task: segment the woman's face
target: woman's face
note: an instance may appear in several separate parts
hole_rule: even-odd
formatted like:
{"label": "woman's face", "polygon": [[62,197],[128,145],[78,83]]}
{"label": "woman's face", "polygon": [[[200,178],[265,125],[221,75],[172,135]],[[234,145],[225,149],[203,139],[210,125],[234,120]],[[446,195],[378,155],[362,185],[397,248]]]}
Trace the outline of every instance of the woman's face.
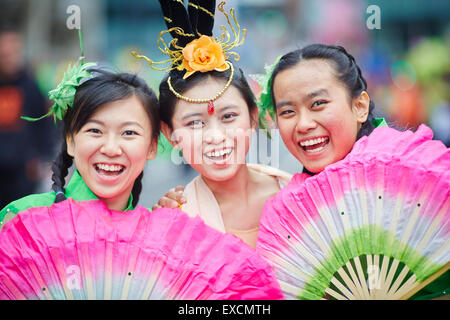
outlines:
{"label": "woman's face", "polygon": [[143,170],[147,160],[153,159],[156,155],[157,142],[152,140],[152,126],[148,115],[139,99],[133,96],[105,104],[99,108],[85,124],[81,127],[80,131],[67,137],[68,154],[73,156],[77,169],[90,190],[99,198],[105,201],[110,208],[109,203],[120,203],[126,206],[135,180]]}
{"label": "woman's face", "polygon": [[352,99],[343,84],[336,78],[333,66],[324,60],[316,59],[301,61],[296,66],[283,70],[276,76],[273,87],[278,126],[283,140],[288,149],[309,171],[317,173],[323,170],[326,166],[342,159],[350,152],[356,140],[357,133],[362,123],[366,121],[370,99],[364,91],[359,97]]}
{"label": "woman's face", "polygon": [[[251,120],[247,104],[237,88],[230,86],[218,99],[214,100],[214,112],[209,115],[207,103],[191,103],[178,99],[172,119],[172,130],[166,127],[165,134],[176,148],[181,149],[183,156],[190,165],[204,177],[216,181],[223,181],[232,178],[245,162],[245,158],[249,148],[250,137],[255,126]],[[209,79],[187,90],[183,95],[192,98],[207,98],[223,89],[224,82]]]}

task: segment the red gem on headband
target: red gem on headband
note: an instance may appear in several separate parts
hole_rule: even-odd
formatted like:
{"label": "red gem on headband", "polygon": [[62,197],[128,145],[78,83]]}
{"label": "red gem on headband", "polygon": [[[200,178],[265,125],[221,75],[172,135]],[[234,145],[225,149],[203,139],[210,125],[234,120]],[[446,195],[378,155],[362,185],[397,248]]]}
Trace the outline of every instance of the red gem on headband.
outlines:
{"label": "red gem on headband", "polygon": [[212,115],[214,112],[214,106],[213,101],[209,101],[208,104],[207,108],[208,114]]}

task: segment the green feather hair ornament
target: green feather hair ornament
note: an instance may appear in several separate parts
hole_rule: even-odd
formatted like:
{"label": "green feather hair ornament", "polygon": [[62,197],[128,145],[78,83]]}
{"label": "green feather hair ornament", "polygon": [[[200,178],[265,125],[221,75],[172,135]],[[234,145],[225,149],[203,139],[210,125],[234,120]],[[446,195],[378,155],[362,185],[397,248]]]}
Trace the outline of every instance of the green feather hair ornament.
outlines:
{"label": "green feather hair ornament", "polygon": [[84,63],[84,50],[81,32],[81,29],[78,30],[81,52],[81,56],[74,66],[69,65],[63,76],[61,81],[56,88],[48,92],[49,99],[54,101],[53,105],[50,109],[48,113],[38,118],[33,118],[22,116],[21,118],[28,121],[38,121],[53,114],[55,125],[57,120],[62,120],[67,112],[68,108],[72,107],[77,87],[78,87],[83,79],[87,78],[91,78],[94,76],[86,69],[97,65],[97,63]]}
{"label": "green feather hair ornament", "polygon": [[261,75],[262,74],[256,75],[255,79],[261,87],[262,89],[257,102],[259,113],[258,120],[260,128],[264,129],[268,137],[271,138],[269,124],[267,117],[268,115],[274,121],[276,120],[275,111],[273,105],[273,101],[270,89],[272,80],[272,74],[275,67],[283,55],[279,55],[272,65],[265,65],[265,74]]}

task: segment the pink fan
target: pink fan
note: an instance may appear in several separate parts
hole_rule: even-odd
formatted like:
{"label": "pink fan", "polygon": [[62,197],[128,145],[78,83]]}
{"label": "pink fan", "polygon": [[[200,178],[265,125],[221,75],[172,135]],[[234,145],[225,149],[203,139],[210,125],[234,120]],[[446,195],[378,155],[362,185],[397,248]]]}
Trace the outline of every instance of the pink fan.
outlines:
{"label": "pink fan", "polygon": [[69,199],[48,207],[32,208],[20,213],[5,225],[0,233],[0,299],[278,299],[282,297],[279,286],[268,265],[256,252],[232,235],[221,233],[205,225],[200,218],[190,218],[180,210],[161,209],[151,212],[139,206],[134,210],[126,212],[110,211],[100,199],[78,202]]}
{"label": "pink fan", "polygon": [[376,129],[370,136],[360,139],[346,158],[329,166],[321,173],[306,179],[301,175],[296,175],[291,183],[276,196],[267,202],[261,218],[261,227],[256,248],[271,264],[286,298],[315,299],[327,298],[344,299],[406,299],[449,269],[450,253],[449,220],[450,151],[439,141],[432,141],[432,131],[422,124],[416,132],[402,132],[386,127]]}

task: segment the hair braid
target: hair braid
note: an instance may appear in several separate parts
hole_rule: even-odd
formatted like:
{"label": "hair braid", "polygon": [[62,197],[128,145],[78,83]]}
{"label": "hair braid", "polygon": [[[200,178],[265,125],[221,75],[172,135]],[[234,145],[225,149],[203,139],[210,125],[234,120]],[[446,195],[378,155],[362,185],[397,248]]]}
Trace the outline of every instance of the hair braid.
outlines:
{"label": "hair braid", "polygon": [[[357,135],[357,140],[363,136],[369,135],[375,128],[372,122],[373,118],[373,111],[375,107],[374,101],[370,100],[368,116],[366,121],[362,125]],[[363,76],[360,68],[356,62],[355,58],[349,53],[341,46],[336,46],[337,50],[341,52],[346,55],[350,62],[351,66],[355,67],[358,75],[357,80],[361,88],[361,92],[363,91],[367,91],[367,82]]]}
{"label": "hair braid", "polygon": [[68,174],[68,170],[71,166],[74,160],[67,153],[67,145],[65,141],[62,143],[62,147],[57,157],[53,162],[52,169],[53,174],[52,175],[52,179],[53,183],[52,185],[52,189],[56,194],[55,203],[60,202],[66,200],[64,193],[65,191],[64,187],[65,183],[65,178]]}

